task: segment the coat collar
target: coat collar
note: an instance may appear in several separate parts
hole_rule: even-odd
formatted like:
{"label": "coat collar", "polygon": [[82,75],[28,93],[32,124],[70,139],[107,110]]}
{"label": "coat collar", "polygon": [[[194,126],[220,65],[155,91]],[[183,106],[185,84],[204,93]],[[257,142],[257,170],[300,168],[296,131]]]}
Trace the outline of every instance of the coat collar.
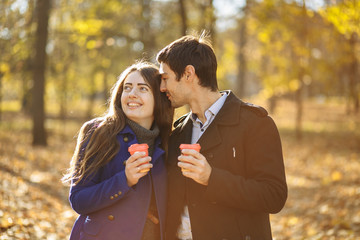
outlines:
{"label": "coat collar", "polygon": [[[225,125],[231,125],[236,124],[240,121],[239,120],[240,111],[235,111],[237,110],[233,108],[238,106],[233,104],[235,103],[241,103],[242,101],[237,98],[233,93],[232,91],[228,90],[224,91],[221,92],[224,93],[228,94],[228,96],[223,106],[215,117],[214,122],[216,122],[216,124]],[[191,120],[190,115],[188,112],[187,114],[180,118],[181,123],[175,123],[175,127],[180,129],[178,130],[183,131],[186,125],[188,125]],[[231,116],[233,117],[229,117],[229,113]]]}
{"label": "coat collar", "polygon": [[[236,125],[240,120],[240,105],[241,101],[229,90],[224,91],[228,96],[224,104],[209,127],[204,133],[201,137],[198,142],[202,146],[201,152],[205,151],[221,143],[222,142],[221,135],[219,130],[218,125]],[[183,117],[176,127],[180,133],[184,134],[183,139],[185,144],[191,142],[192,122],[190,118],[190,114],[189,113]]]}
{"label": "coat collar", "polygon": [[[160,157],[160,156],[164,154],[166,152],[160,147],[161,141],[160,135],[155,139],[153,153],[152,158],[152,162],[155,163]],[[137,138],[133,131],[129,126],[127,123],[124,128],[117,134],[120,135],[124,135],[131,136],[128,143],[127,141],[127,143],[130,147],[131,144],[139,143],[138,142]]]}

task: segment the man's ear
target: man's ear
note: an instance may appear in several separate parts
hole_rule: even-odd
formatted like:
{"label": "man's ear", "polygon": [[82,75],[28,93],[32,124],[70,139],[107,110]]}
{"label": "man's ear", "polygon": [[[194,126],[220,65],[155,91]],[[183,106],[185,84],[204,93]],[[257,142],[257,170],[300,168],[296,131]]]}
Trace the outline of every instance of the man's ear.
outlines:
{"label": "man's ear", "polygon": [[196,75],[195,73],[195,69],[193,65],[188,65],[185,67],[184,76],[185,74],[185,79],[188,80],[193,80]]}

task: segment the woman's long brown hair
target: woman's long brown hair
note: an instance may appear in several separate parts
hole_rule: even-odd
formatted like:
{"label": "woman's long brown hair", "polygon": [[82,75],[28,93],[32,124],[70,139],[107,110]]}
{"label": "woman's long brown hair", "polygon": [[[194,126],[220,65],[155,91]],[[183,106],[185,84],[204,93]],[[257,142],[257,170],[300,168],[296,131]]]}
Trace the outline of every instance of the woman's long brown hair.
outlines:
{"label": "woman's long brown hair", "polygon": [[[138,71],[150,86],[155,100],[154,113],[154,120],[160,130],[160,134],[162,142],[162,148],[167,152],[168,142],[168,138],[170,134],[174,111],[169,100],[164,93],[160,92],[160,82],[161,80],[157,66],[151,63],[140,61],[129,67],[119,76],[117,82],[112,88],[108,112],[103,116],[84,123],[79,132],[76,147],[67,173],[62,179],[63,182],[71,182],[75,185],[85,178],[95,174],[97,170],[113,159],[120,149],[116,136],[125,126],[125,121],[126,117],[121,106],[121,97],[123,90],[124,81],[131,72]],[[86,147],[83,146],[87,143]]]}

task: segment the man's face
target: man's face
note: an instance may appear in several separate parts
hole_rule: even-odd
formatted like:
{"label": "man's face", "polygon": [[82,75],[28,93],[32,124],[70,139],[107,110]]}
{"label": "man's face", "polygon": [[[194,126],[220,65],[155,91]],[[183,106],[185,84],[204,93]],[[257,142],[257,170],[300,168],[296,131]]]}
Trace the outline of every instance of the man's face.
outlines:
{"label": "man's face", "polygon": [[160,89],[161,92],[165,92],[167,96],[171,103],[172,107],[177,108],[182,106],[188,103],[189,98],[186,98],[186,94],[188,91],[186,84],[184,84],[184,76],[181,77],[179,82],[176,78],[176,74],[170,68],[167,64],[162,62],[160,65],[161,82]]}

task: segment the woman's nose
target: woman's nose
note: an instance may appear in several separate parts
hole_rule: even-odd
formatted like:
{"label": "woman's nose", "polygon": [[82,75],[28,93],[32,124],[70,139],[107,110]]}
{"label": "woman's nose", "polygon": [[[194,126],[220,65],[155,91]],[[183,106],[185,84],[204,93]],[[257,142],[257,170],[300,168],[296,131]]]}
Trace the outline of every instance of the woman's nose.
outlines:
{"label": "woman's nose", "polygon": [[138,95],[137,90],[138,89],[134,88],[129,92],[129,96],[132,97],[137,97]]}

